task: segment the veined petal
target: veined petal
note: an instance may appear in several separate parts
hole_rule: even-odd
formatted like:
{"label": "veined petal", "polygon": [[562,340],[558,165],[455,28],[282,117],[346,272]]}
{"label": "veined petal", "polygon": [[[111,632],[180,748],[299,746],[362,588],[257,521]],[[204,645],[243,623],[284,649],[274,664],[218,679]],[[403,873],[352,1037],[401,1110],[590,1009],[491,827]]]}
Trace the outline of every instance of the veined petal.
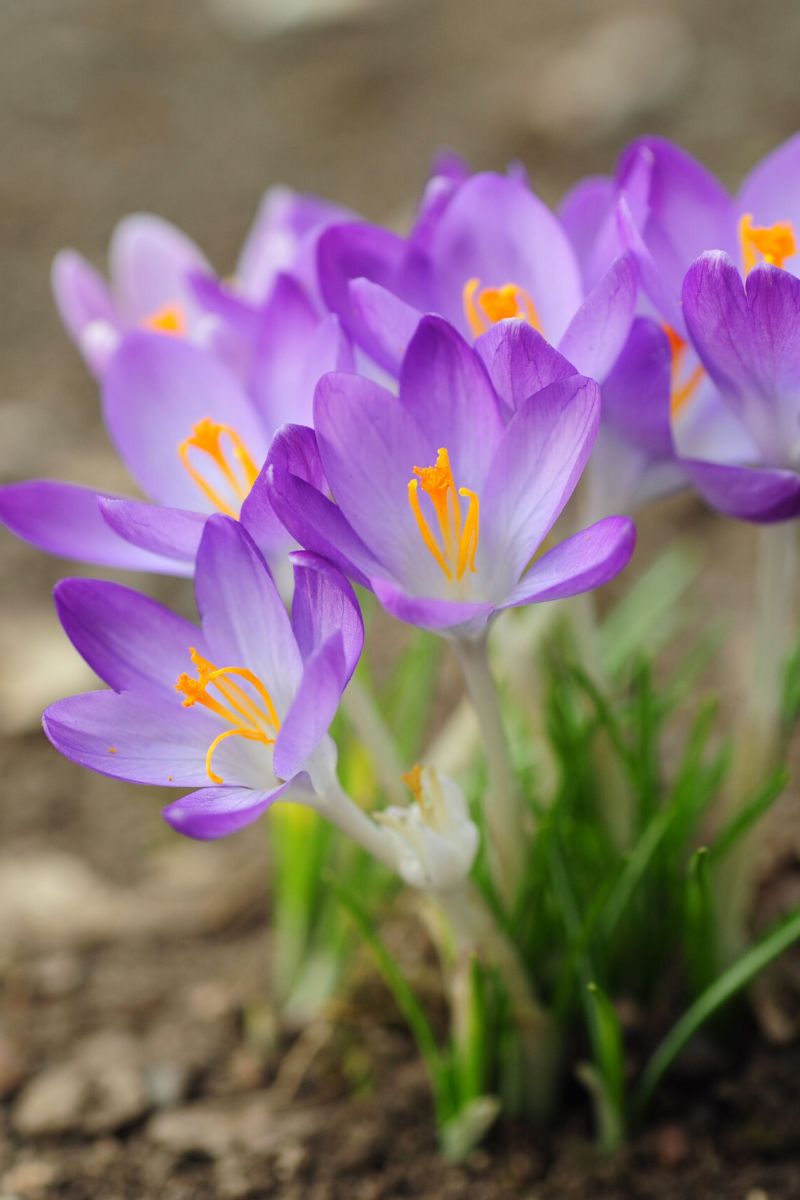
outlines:
{"label": "veined petal", "polygon": [[800,514],[800,476],[792,471],[720,464],[693,459],[680,459],[680,463],[699,492],[710,505],[729,516],[758,523],[770,523],[795,518]]}
{"label": "veined petal", "polygon": [[341,639],[345,675],[341,684],[343,690],[356,666],[364,644],[364,626],[361,611],[353,589],[339,571],[323,558],[309,552],[297,552],[292,555],[295,585],[292,604],[292,627],[303,659],[307,660],[336,633]]}
{"label": "veined petal", "polygon": [[205,520],[205,514],[193,511],[149,504],[144,502],[119,498],[101,497],[98,502],[103,518],[113,531],[133,545],[176,561],[176,570],[182,573],[193,573],[194,564]]}
{"label": "veined petal", "polygon": [[527,323],[516,319],[500,321],[476,340],[474,348],[486,367],[495,390],[512,413],[532,395],[555,381],[576,375],[576,368]]}
{"label": "veined petal", "polygon": [[61,581],[55,588],[54,595],[57,612],[63,628],[79,653],[102,680],[117,691],[154,692],[168,698],[175,716],[179,703],[173,687],[178,675],[187,669],[189,646],[195,646],[204,653],[203,633],[196,625],[135,590],[113,582],[74,578]]}
{"label": "veined petal", "polygon": [[606,377],[622,349],[632,324],[638,288],[638,274],[634,254],[629,251],[616,260],[591,291],[571,321],[567,330],[559,345],[560,352],[577,367],[578,372],[600,381]]}
{"label": "veined petal", "polygon": [[564,598],[594,589],[615,577],[628,563],[635,547],[636,533],[634,523],[626,517],[610,516],[572,536],[545,553],[524,576],[502,608],[514,607],[531,603]]}
{"label": "veined petal", "polygon": [[32,480],[0,487],[0,518],[16,536],[49,553],[62,557],[104,566],[171,574],[187,574],[191,571],[174,559],[134,545],[123,539],[106,523],[100,509],[100,502],[124,502],[126,498],[113,496],[75,485],[45,480]]}
{"label": "veined petal", "polygon": [[248,788],[219,786],[203,788],[179,799],[163,809],[162,814],[166,822],[179,833],[198,840],[212,840],[234,833],[255,821],[276,801],[282,797],[289,787],[288,783],[266,791],[261,791]]}
{"label": "veined petal", "polygon": [[304,663],[302,680],[282,725],[275,744],[273,761],[276,774],[279,778],[289,780],[305,769],[309,759],[325,736],[339,706],[348,674],[348,666],[345,658],[343,638],[340,633],[333,633]]}
{"label": "veined petal", "polygon": [[222,516],[212,516],[206,524],[197,557],[196,595],[211,659],[219,666],[247,667],[259,677],[271,695],[282,720],[301,678],[302,667],[300,654],[287,614],[267,566],[252,539],[240,523]]}

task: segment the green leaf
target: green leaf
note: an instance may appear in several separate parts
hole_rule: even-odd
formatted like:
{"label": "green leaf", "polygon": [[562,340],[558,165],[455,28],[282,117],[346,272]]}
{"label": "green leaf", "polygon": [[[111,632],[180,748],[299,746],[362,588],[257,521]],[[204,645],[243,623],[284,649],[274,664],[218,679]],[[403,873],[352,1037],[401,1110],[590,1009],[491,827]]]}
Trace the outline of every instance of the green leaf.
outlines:
{"label": "green leaf", "polygon": [[777,768],[756,795],[740,809],[716,837],[709,849],[710,862],[715,866],[724,858],[747,832],[768,810],[788,785],[790,774],[786,767]]}
{"label": "green leaf", "polygon": [[595,1062],[602,1084],[601,1091],[593,1089],[600,1133],[600,1139],[603,1149],[610,1152],[617,1148],[624,1136],[624,1113],[625,1109],[624,1048],[622,1032],[617,1014],[610,1000],[595,982],[587,986]]}
{"label": "green leaf", "polygon": [[673,1027],[650,1058],[640,1078],[635,1097],[634,1111],[638,1117],[643,1114],[663,1076],[696,1032],[735,995],[749,984],[772,962],[800,938],[800,907],[763,937],[710,985],[690,1007]]}
{"label": "green leaf", "polygon": [[638,653],[645,649],[651,655],[665,644],[680,626],[677,604],[681,596],[697,574],[698,566],[696,555],[684,546],[674,545],[661,555],[633,586],[604,621],[600,629],[602,664],[607,671],[615,675]]}

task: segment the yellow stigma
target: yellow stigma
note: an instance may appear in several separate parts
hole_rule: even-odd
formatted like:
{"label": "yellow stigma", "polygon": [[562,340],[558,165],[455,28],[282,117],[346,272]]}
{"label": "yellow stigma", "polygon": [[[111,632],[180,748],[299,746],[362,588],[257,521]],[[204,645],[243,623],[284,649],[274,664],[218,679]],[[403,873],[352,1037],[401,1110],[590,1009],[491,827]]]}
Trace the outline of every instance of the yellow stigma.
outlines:
{"label": "yellow stigma", "polygon": [[[456,488],[447,449],[439,448],[435,465],[431,467],[414,467],[414,478],[409,481],[408,488],[409,503],[426,546],[448,580],[461,580],[466,570],[475,571],[475,559],[479,536],[479,500],[476,493],[466,488]],[[419,494],[419,487],[431,500],[437,521],[441,542],[436,536],[422,511]],[[459,497],[467,498],[468,502],[466,517],[462,518]]]}
{"label": "yellow stigma", "polygon": [[687,343],[671,326],[665,323],[662,327],[669,341],[672,357],[671,376],[670,414],[673,419],[677,417],[691,398],[702,380],[705,372],[701,364],[696,365],[687,377],[683,378],[683,367]]}
{"label": "yellow stigma", "polygon": [[498,288],[480,288],[480,280],[472,277],[464,286],[462,295],[464,311],[472,335],[477,338],[495,324],[503,319],[514,318],[525,321],[538,331],[542,332],[541,323],[534,303],[528,292],[515,283],[508,283]]}
{"label": "yellow stigma", "polygon": [[798,250],[792,221],[781,221],[768,226],[754,226],[752,214],[745,214],[740,218],[738,228],[743,268],[746,276],[759,262],[759,255],[762,261],[780,268],[788,257],[792,257]]}
{"label": "yellow stigma", "polygon": [[416,802],[419,803],[422,795],[422,765],[417,762],[409,771],[402,775],[402,779],[412,794]]}
{"label": "yellow stigma", "polygon": [[[218,668],[204,658],[192,647],[190,651],[191,660],[197,671],[196,680],[185,673],[181,674],[175,684],[175,690],[184,696],[183,707],[189,708],[198,702],[231,726],[214,738],[207,751],[205,763],[208,776],[212,783],[221,784],[225,781],[212,770],[212,759],[217,747],[228,738],[236,736],[267,745],[273,744],[280,728],[280,722],[271,696],[259,678],[247,668],[239,667]],[[243,680],[250,688],[243,687],[234,677]],[[208,688],[214,688],[218,695],[212,695]]]}
{"label": "yellow stigma", "polygon": [[[234,508],[197,467],[192,460],[191,449],[205,456],[205,466],[215,466],[219,480],[228,486],[240,505],[246,499],[258,475],[258,468],[245,444],[233,428],[227,425],[214,422],[209,418],[204,418],[193,426],[192,435],[179,444],[178,452],[184,468],[203,493],[219,511],[235,519],[239,517],[239,510]],[[227,445],[222,441],[227,438]]]}
{"label": "yellow stigma", "polygon": [[172,303],[164,306],[143,319],[141,323],[142,327],[151,331],[178,337],[186,335],[187,329],[187,323],[184,310],[178,303]]}

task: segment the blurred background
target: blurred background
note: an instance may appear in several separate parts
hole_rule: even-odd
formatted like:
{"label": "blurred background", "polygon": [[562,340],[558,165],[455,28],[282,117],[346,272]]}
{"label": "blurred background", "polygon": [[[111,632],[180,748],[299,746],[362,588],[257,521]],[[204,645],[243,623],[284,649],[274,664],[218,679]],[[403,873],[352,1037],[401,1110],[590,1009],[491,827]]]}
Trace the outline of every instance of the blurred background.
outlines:
{"label": "blurred background", "polygon": [[[538,192],[553,204],[581,174],[610,171],[624,141],[646,130],[678,139],[733,187],[751,164],[800,125],[797,67],[800,7],[778,0],[652,0],[4,0],[0,5],[0,275],[4,299],[0,324],[1,480],[44,475],[126,491],[128,486],[101,429],[96,389],[58,322],[49,291],[49,266],[58,248],[72,244],[102,269],[112,225],[126,212],[149,209],[182,226],[224,274],[232,265],[265,187],[280,182],[329,197],[373,219],[401,225],[409,216],[435,151],[452,147],[475,167],[501,169],[514,158],[524,163]],[[0,1119],[0,1192],[25,1192],[13,1164],[19,1137],[60,1131],[51,1107],[22,1102],[31,1065],[62,1060],[67,1045],[110,1024],[123,1040],[116,1058],[135,1053],[119,1030],[136,1030],[138,1043],[172,1046],[161,1090],[179,1102],[200,1056],[219,1040],[218,1091],[247,1071],[219,1032],[220,1023],[259,982],[263,971],[262,832],[257,829],[221,847],[179,845],[160,825],[158,797],[85,774],[57,758],[38,730],[43,703],[92,684],[65,644],[51,612],[48,589],[61,574],[77,573],[0,533],[0,719],[3,728],[0,821],[0,985],[5,1003],[0,1026],[0,1096],[22,1096]],[[751,532],[719,522],[709,560],[713,601],[726,610],[750,600],[739,572],[752,560]],[[644,521],[644,548],[687,528],[702,540],[706,519],[696,502],[684,497]],[[105,1135],[118,1126],[89,1107],[74,1128]],[[174,1033],[182,1013],[201,1029],[193,1038]],[[121,1124],[138,1117],[135,1097]],[[148,581],[163,596],[173,585]]]}

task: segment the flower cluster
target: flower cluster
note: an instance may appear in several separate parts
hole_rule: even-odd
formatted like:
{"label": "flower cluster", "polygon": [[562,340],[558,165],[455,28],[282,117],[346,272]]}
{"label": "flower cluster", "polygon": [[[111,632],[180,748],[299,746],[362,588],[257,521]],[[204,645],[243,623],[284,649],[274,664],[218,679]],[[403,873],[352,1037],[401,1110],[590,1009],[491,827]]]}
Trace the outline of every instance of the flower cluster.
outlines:
{"label": "flower cluster", "polygon": [[[468,881],[483,845],[497,905],[510,913],[520,893],[532,823],[522,807],[486,655],[486,634],[507,609],[565,599],[600,587],[621,572],[634,552],[634,512],[659,497],[689,486],[725,515],[769,525],[800,513],[800,136],[769,154],[732,198],[705,168],[668,141],[644,137],[625,149],[614,176],[581,181],[554,214],[533,192],[522,170],[474,174],[453,156],[437,161],[406,235],[372,225],[326,202],[279,189],[268,193],[231,277],[219,277],[188,237],[153,215],[128,216],[111,237],[108,283],[77,252],[63,251],[54,263],[53,288],[62,320],[99,385],[107,434],[132,477],[129,497],[47,480],[15,482],[0,490],[0,516],[12,532],[47,552],[93,564],[193,577],[201,621],[197,626],[128,587],[98,580],[68,579],[56,588],[56,607],[66,633],[108,689],[59,701],[44,713],[44,731],[61,754],[107,776],[180,790],[163,814],[173,828],[195,838],[218,838],[251,823],[279,799],[317,811],[412,886],[440,899],[450,912],[477,912]],[[390,616],[447,640],[459,656],[485,741],[488,783],[482,801],[470,808],[459,784],[427,765],[404,763],[411,801],[369,813],[342,789],[330,728],[361,655],[370,593]],[[508,991],[529,1017],[534,1008],[510,947],[495,962],[514,981]]]}

